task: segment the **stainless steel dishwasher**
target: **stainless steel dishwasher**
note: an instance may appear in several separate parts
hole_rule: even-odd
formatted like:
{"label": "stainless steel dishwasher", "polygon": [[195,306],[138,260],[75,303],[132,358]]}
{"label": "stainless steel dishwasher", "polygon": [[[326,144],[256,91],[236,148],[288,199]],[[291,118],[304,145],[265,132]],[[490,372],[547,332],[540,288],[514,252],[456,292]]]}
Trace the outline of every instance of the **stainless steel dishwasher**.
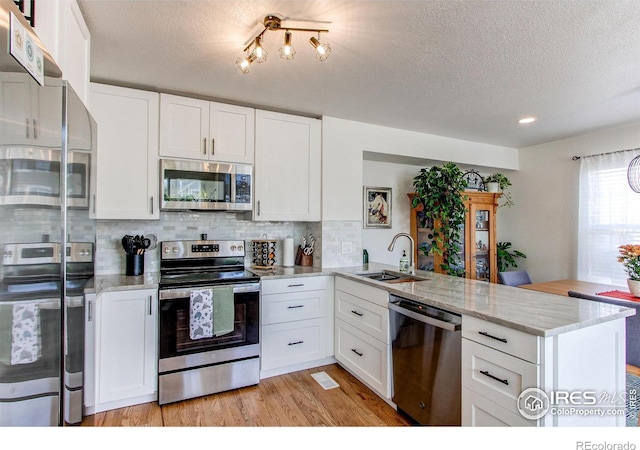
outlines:
{"label": "stainless steel dishwasher", "polygon": [[445,426],[461,425],[461,316],[411,300],[391,295],[389,304],[392,345],[393,379],[393,400],[399,411],[420,425]]}

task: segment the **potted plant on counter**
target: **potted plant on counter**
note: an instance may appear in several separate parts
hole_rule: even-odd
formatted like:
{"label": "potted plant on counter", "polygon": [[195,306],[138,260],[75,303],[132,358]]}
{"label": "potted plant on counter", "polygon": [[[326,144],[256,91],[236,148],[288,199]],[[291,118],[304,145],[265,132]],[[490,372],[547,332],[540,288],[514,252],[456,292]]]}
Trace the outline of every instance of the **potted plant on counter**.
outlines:
{"label": "potted plant on counter", "polygon": [[634,245],[628,244],[619,246],[619,254],[617,261],[623,264],[625,271],[629,277],[627,281],[630,293],[635,297],[640,297],[640,245]]}
{"label": "potted plant on counter", "polygon": [[509,179],[504,175],[500,173],[494,173],[483,178],[483,182],[487,192],[501,192],[503,197],[505,201],[501,206],[506,206],[510,207],[514,205],[510,191],[507,189],[512,185]]}

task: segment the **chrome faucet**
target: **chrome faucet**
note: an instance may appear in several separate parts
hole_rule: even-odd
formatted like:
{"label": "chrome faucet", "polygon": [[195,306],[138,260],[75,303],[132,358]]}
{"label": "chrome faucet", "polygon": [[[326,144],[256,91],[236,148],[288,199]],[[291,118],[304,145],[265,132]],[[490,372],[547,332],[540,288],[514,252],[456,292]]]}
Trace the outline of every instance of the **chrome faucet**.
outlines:
{"label": "chrome faucet", "polygon": [[388,251],[393,251],[394,246],[397,239],[402,236],[406,237],[410,240],[411,246],[410,254],[409,259],[409,270],[412,275],[414,272],[414,262],[413,260],[415,252],[415,243],[413,238],[409,234],[405,233],[397,233],[393,238],[388,248]]}

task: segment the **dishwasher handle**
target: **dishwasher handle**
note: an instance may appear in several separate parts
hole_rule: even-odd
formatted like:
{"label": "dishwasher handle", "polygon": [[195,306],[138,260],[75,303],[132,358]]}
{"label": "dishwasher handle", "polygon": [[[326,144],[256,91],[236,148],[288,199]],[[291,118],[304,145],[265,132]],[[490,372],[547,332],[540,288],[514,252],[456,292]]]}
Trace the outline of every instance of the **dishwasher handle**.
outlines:
{"label": "dishwasher handle", "polygon": [[457,320],[448,321],[444,321],[439,318],[434,317],[428,314],[424,311],[418,311],[400,306],[399,301],[391,301],[388,305],[389,309],[403,315],[426,324],[432,325],[449,331],[461,331],[461,318],[453,313],[445,312],[445,314],[450,315]]}

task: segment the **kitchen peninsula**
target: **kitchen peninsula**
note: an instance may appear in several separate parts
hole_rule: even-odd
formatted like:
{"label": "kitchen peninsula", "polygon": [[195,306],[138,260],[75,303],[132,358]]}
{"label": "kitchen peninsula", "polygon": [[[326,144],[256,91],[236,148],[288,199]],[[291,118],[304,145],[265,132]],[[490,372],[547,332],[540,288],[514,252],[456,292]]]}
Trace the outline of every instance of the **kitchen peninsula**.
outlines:
{"label": "kitchen peninsula", "polygon": [[[462,401],[462,426],[501,425],[530,426],[624,426],[624,403],[599,404],[609,415],[588,415],[585,408],[572,415],[562,415],[552,402],[541,412],[536,411],[525,418],[519,402],[520,394],[532,387],[544,392],[607,393],[621,396],[625,391],[625,317],[635,314],[633,309],[524,290],[518,288],[428,272],[416,271],[410,282],[388,283],[368,278],[367,274],[386,271],[395,272],[395,267],[373,264],[365,271],[358,269],[336,270],[336,330],[340,329],[339,320],[341,295],[340,290],[367,293],[373,287],[383,292],[461,315]],[[338,335],[336,331],[336,358],[340,361]],[[345,289],[341,280],[350,285]]]}

